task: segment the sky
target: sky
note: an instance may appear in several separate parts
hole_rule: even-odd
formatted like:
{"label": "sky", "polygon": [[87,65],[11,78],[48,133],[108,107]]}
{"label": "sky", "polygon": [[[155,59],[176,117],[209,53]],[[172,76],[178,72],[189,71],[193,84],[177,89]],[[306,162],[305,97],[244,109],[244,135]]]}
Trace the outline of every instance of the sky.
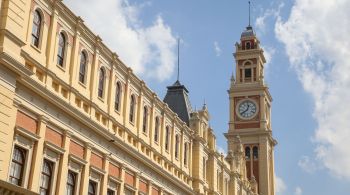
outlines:
{"label": "sky", "polygon": [[[272,125],[273,135],[278,142],[275,151],[276,195],[313,195],[350,194],[350,99],[350,41],[347,36],[350,31],[350,0],[282,0],[264,1],[252,0],[251,23],[262,45],[267,62],[265,69],[265,78],[273,98],[272,109]],[[174,83],[177,75],[177,38],[180,38],[180,80],[189,90],[189,95],[193,108],[201,108],[205,101],[211,115],[210,124],[216,133],[218,148],[223,151],[227,150],[226,140],[223,135],[228,129],[229,104],[227,91],[230,83],[230,77],[234,69],[234,44],[239,41],[240,35],[248,24],[248,0],[242,0],[191,0],[144,0],[64,0],[68,7],[83,18],[85,24],[101,37],[104,43],[117,53],[122,61],[133,69],[162,100],[166,92],[166,87]]]}

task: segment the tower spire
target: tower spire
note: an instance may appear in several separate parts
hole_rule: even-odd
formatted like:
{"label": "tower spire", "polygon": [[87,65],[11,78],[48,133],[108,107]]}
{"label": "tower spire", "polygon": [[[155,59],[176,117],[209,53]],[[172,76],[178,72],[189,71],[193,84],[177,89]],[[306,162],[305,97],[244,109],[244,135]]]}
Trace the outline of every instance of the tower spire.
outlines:
{"label": "tower spire", "polygon": [[250,12],[251,4],[251,3],[252,2],[248,1],[249,7],[249,21],[248,25],[249,23],[248,27],[252,26],[250,25],[251,19],[251,12],[250,14],[251,10]]}
{"label": "tower spire", "polygon": [[178,54],[178,58],[177,62],[178,60],[177,69],[177,81],[179,81],[180,67],[180,48],[179,50],[180,47],[179,48],[180,43],[180,39],[178,38],[177,37],[178,47],[177,49],[179,49],[177,50]]}

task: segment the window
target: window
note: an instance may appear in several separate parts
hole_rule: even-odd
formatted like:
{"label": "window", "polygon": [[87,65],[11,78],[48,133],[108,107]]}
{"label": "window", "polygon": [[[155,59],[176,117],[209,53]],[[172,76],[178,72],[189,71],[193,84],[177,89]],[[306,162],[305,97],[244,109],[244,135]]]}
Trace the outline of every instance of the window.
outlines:
{"label": "window", "polygon": [[63,66],[64,60],[64,56],[65,48],[66,40],[65,35],[61,32],[59,35],[58,49],[57,58],[57,64],[61,66],[62,68]]}
{"label": "window", "polygon": [[245,79],[249,79],[250,81],[252,74],[251,68],[246,68],[244,72],[245,72]]}
{"label": "window", "polygon": [[120,106],[121,92],[121,86],[120,82],[117,82],[116,87],[115,98],[115,102],[114,107],[116,111],[119,111],[120,110]]}
{"label": "window", "polygon": [[176,135],[175,138],[175,158],[178,158],[179,144],[179,135]]}
{"label": "window", "polygon": [[89,179],[88,193],[88,195],[96,195],[96,184],[97,186],[96,182],[94,182],[90,180]]}
{"label": "window", "polygon": [[143,125],[142,130],[143,128],[143,133],[146,133],[147,132],[148,120],[148,110],[147,106],[144,106],[143,119]]}
{"label": "window", "polygon": [[80,62],[79,71],[79,80],[81,83],[85,83],[86,66],[87,62],[87,54],[86,56],[85,52],[81,52]]}
{"label": "window", "polygon": [[40,195],[43,195],[50,194],[50,189],[51,181],[52,177],[53,163],[45,159],[44,160],[41,174],[40,189]]}
{"label": "window", "polygon": [[251,49],[251,44],[248,40],[248,42],[246,42],[246,49]]}
{"label": "window", "polygon": [[42,19],[40,14],[38,10],[35,10],[33,15],[33,19],[32,36],[32,40],[31,44],[35,46],[35,47],[39,47],[39,42],[40,38],[41,28]]}
{"label": "window", "polygon": [[10,171],[9,182],[16,185],[22,185],[22,181],[24,169],[26,155],[26,151],[23,149],[19,147],[15,146],[13,153],[11,166]]}
{"label": "window", "polygon": [[254,159],[258,159],[258,148],[259,147],[255,146],[253,148],[253,157]]}
{"label": "window", "polygon": [[101,67],[99,72],[99,76],[98,89],[98,97],[102,98],[103,96],[104,88],[105,74],[105,70]]}
{"label": "window", "polygon": [[165,139],[165,150],[168,151],[169,149],[169,145],[170,131],[169,126],[166,126]]}
{"label": "window", "polygon": [[73,172],[69,170],[68,172],[67,181],[66,191],[66,195],[73,195],[75,194],[76,178],[76,173]]}
{"label": "window", "polygon": [[187,159],[188,151],[188,144],[187,141],[184,145],[184,165],[187,165],[187,161],[188,157]]}
{"label": "window", "polygon": [[245,157],[248,161],[250,158],[250,147],[246,147],[245,150]]}
{"label": "window", "polygon": [[124,195],[134,195],[134,192],[132,190],[125,188],[124,189]]}
{"label": "window", "polygon": [[107,189],[107,195],[115,195],[115,191],[111,189]]}
{"label": "window", "polygon": [[131,95],[130,106],[129,113],[130,111],[129,116],[129,120],[130,122],[134,122],[135,105],[136,103],[135,96],[133,95]]}
{"label": "window", "polygon": [[155,126],[154,137],[154,141],[157,142],[158,142],[159,134],[159,125],[160,127],[159,117],[156,117],[155,120]]}

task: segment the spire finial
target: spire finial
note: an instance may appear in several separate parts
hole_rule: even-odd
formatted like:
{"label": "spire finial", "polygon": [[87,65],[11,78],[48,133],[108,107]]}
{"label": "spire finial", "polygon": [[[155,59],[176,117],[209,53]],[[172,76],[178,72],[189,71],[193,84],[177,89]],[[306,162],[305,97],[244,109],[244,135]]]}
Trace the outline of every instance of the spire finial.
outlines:
{"label": "spire finial", "polygon": [[180,49],[179,51],[180,46],[179,48],[180,43],[180,39],[178,38],[177,37],[178,47],[178,59],[177,70],[178,68],[177,73],[177,81],[179,81],[180,67]]}
{"label": "spire finial", "polygon": [[252,2],[248,1],[249,5],[249,26],[248,24],[249,28],[251,26],[250,24],[251,20],[250,22],[251,18],[250,13],[251,3]]}

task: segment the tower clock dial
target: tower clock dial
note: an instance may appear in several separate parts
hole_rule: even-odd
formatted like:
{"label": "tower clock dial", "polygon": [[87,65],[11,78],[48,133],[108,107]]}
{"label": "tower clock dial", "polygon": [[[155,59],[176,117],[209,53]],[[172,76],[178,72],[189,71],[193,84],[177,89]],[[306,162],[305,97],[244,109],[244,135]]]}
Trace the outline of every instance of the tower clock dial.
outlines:
{"label": "tower clock dial", "polygon": [[257,112],[257,108],[256,103],[250,100],[245,100],[240,103],[239,103],[238,107],[237,112],[240,117],[244,119],[249,119],[253,118],[256,114]]}

